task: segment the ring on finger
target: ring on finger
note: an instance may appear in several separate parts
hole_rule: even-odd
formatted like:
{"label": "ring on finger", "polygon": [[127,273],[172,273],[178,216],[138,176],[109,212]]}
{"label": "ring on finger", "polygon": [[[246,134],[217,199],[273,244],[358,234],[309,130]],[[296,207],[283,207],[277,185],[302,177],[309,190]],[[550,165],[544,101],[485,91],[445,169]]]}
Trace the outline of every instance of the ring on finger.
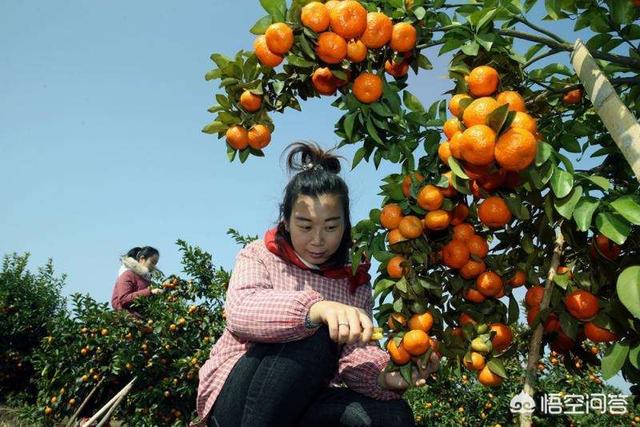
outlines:
{"label": "ring on finger", "polygon": [[337,324],[340,326],[347,326],[348,328],[349,324],[350,323],[345,322],[341,322]]}

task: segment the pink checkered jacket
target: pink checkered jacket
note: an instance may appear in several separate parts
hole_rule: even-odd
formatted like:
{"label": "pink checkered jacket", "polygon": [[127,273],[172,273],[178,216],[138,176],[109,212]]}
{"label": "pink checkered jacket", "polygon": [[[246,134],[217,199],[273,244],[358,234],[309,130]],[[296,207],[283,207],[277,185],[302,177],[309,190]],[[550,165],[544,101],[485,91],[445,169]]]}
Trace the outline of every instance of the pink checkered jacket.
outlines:
{"label": "pink checkered jacket", "polygon": [[[305,316],[313,304],[324,299],[359,307],[372,314],[372,290],[370,284],[360,286],[354,294],[350,294],[348,279],[333,279],[290,265],[267,249],[263,240],[255,240],[238,253],[230,281],[225,306],[227,324],[223,334],[213,347],[209,358],[199,371],[199,383],[197,399],[197,409],[200,420],[204,423],[229,374],[240,357],[245,354],[254,342],[271,343],[295,341],[312,335],[318,330],[305,328]],[[379,400],[399,399],[401,394],[379,388],[376,378],[389,361],[388,353],[375,342],[366,346],[342,345],[337,374],[331,383],[332,387],[344,385],[355,391]]]}

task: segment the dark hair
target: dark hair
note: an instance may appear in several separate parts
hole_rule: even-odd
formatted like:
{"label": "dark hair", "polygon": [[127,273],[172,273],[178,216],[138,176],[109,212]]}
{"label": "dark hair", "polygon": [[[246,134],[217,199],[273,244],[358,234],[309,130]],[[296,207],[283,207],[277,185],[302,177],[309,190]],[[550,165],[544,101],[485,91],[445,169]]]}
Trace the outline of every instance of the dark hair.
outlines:
{"label": "dark hair", "polygon": [[126,256],[139,260],[143,258],[147,259],[155,255],[159,255],[159,251],[155,248],[148,246],[143,247],[135,247],[131,249],[127,252]]}
{"label": "dark hair", "polygon": [[331,154],[331,150],[325,151],[316,144],[309,142],[296,142],[286,147],[284,151],[291,149],[287,157],[287,165],[289,172],[297,172],[289,182],[285,188],[283,201],[280,205],[279,220],[276,235],[276,242],[279,247],[284,238],[291,245],[291,237],[285,228],[285,224],[291,216],[294,203],[300,195],[305,195],[315,197],[322,195],[329,194],[337,196],[342,203],[344,222],[344,232],[339,248],[326,263],[332,266],[341,266],[349,263],[349,252],[352,246],[349,195],[347,186],[343,179],[337,175],[341,169],[339,156]]}

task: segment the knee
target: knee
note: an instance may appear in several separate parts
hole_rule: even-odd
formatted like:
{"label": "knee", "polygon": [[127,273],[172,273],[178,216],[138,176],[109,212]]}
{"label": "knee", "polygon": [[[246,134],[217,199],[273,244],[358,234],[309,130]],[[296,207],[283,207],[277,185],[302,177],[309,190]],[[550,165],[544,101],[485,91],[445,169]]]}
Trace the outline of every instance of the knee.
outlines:
{"label": "knee", "polygon": [[390,407],[388,412],[390,418],[384,423],[379,425],[392,425],[398,427],[415,427],[415,421],[413,412],[410,406],[405,399],[400,399],[396,400],[387,401]]}

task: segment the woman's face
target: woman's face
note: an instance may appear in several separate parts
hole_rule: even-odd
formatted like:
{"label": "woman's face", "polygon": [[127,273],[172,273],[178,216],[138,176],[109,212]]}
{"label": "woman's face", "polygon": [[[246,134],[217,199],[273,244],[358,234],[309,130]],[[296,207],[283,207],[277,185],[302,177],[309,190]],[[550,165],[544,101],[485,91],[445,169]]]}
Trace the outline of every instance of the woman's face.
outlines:
{"label": "woman's face", "polygon": [[147,268],[150,272],[154,270],[155,270],[157,264],[159,260],[159,255],[154,255],[148,258],[141,257],[138,263]]}
{"label": "woman's face", "polygon": [[319,265],[327,261],[339,248],[344,232],[344,218],[342,204],[338,196],[326,194],[316,197],[300,195],[294,204],[291,216],[285,226],[291,237],[293,247],[299,256],[309,263]]}

